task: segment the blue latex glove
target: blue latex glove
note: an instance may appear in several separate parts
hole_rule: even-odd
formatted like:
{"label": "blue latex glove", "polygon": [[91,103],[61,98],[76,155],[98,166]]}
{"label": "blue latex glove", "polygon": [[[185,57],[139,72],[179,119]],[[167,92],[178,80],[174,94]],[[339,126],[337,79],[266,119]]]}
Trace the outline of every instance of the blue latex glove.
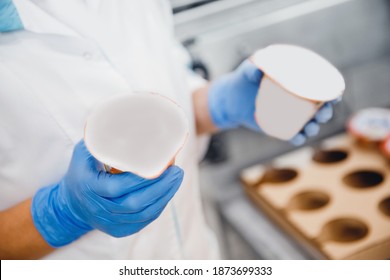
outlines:
{"label": "blue latex glove", "polygon": [[320,124],[328,122],[332,117],[333,115],[333,109],[332,104],[335,104],[341,100],[342,99],[338,99],[331,102],[325,103],[318,111],[312,120],[307,123],[301,132],[296,135],[295,137],[290,140],[290,144],[291,143],[296,146],[303,145],[309,137],[313,137],[319,134],[320,128]]}
{"label": "blue latex glove", "polygon": [[251,129],[259,131],[259,128],[254,117],[256,96],[258,91],[261,79],[263,76],[262,72],[252,64],[249,60],[245,60],[236,70],[218,79],[211,83],[208,94],[208,101],[211,117],[215,125],[220,129],[234,128],[242,125]]}
{"label": "blue latex glove", "polygon": [[75,148],[69,168],[67,173],[60,182],[54,185],[40,189],[34,196],[31,208],[34,224],[45,240],[53,247],[63,246],[75,240],[92,229],[97,229],[115,237],[122,237],[130,235],[139,231],[158,217],[179,188],[183,179],[183,172],[178,166],[170,166],[159,178],[148,180],[130,173],[112,174],[97,170],[98,163],[88,151],[82,140]]}
{"label": "blue latex glove", "polygon": [[[218,79],[211,84],[208,94],[208,102],[210,114],[213,122],[220,129],[234,128],[241,125],[256,131],[261,131],[255,120],[254,114],[255,112],[255,101],[258,90],[263,74],[255,65],[246,59],[236,70]],[[293,145],[300,145],[304,143],[307,137],[312,137],[318,134],[320,129],[319,124],[329,121],[333,115],[333,111],[331,103],[326,103],[317,113],[315,117],[310,121],[306,125],[303,130],[290,141]]]}
{"label": "blue latex glove", "polygon": [[0,32],[6,32],[13,31],[21,29],[23,29],[23,26],[18,14],[18,13],[12,1],[13,0],[0,0]]}

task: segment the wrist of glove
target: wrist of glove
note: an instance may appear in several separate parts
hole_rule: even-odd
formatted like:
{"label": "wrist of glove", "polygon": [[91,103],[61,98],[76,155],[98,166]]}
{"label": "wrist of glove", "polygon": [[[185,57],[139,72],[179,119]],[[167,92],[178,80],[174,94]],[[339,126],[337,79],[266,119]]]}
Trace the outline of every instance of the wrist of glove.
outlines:
{"label": "wrist of glove", "polygon": [[[253,64],[249,60],[245,60],[236,70],[212,82],[209,88],[208,97],[209,112],[213,122],[218,129],[224,129],[235,128],[239,126],[243,126],[255,131],[261,132],[261,127],[259,127],[255,119],[255,100],[260,86],[263,73]],[[301,145],[305,143],[307,138],[315,136],[319,133],[321,123],[326,123],[332,118],[333,112],[332,104],[336,103],[340,100],[337,100],[329,103],[325,103],[323,107],[319,110],[312,120],[307,123],[300,133],[299,133],[289,141],[294,145]]]}
{"label": "wrist of glove", "polygon": [[41,189],[34,195],[31,208],[34,225],[46,241],[53,247],[60,247],[72,242],[93,229],[97,229],[115,237],[123,237],[136,233],[156,219],[162,212],[177,191],[183,179],[183,172],[178,166],[171,166],[159,177],[155,179],[145,179],[131,173],[111,174],[97,170],[98,162],[94,159],[85,146],[84,142],[80,142],[75,148],[69,168],[67,173],[59,183]]}
{"label": "wrist of glove", "polygon": [[33,198],[31,210],[34,223],[36,228],[47,242],[53,247],[59,247],[68,244],[72,242],[93,229],[92,227],[75,217],[72,212],[64,202],[60,201],[59,192],[59,184],[46,187],[39,190]]}

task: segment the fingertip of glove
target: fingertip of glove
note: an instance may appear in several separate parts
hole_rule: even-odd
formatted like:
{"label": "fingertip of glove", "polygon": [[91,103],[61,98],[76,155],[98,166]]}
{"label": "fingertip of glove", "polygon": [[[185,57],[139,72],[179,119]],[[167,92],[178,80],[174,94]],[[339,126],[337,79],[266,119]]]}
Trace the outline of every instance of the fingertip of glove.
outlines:
{"label": "fingertip of glove", "polygon": [[306,137],[301,133],[298,134],[290,140],[290,143],[295,146],[302,146],[306,141]]}
{"label": "fingertip of glove", "polygon": [[342,101],[343,97],[341,96],[331,101],[331,104],[337,104]]}
{"label": "fingertip of glove", "polygon": [[333,108],[331,104],[329,103],[325,103],[316,114],[315,116],[315,120],[319,123],[325,123],[327,122],[332,118],[333,114]]}
{"label": "fingertip of glove", "polygon": [[173,165],[168,168],[169,169],[168,172],[172,175],[178,178],[182,178],[184,175],[184,171],[183,169],[176,165]]}
{"label": "fingertip of glove", "polygon": [[87,147],[84,141],[85,140],[80,140],[74,147],[74,153],[77,154],[85,154],[87,158],[92,156]]}
{"label": "fingertip of glove", "polygon": [[167,176],[169,177],[164,180],[169,180],[171,187],[173,187],[177,189],[179,188],[183,180],[184,176],[184,170],[181,168],[175,165],[173,165],[168,168],[170,170],[167,170],[168,172]]}
{"label": "fingertip of glove", "polygon": [[240,68],[244,73],[244,74],[248,80],[254,83],[260,83],[261,80],[263,75],[262,71],[248,59],[247,59],[241,64]]}
{"label": "fingertip of glove", "polygon": [[309,137],[313,137],[319,134],[320,128],[319,124],[317,122],[311,121],[304,127],[304,133]]}
{"label": "fingertip of glove", "polygon": [[83,149],[88,150],[85,143],[84,139],[81,139],[75,146],[76,149]]}

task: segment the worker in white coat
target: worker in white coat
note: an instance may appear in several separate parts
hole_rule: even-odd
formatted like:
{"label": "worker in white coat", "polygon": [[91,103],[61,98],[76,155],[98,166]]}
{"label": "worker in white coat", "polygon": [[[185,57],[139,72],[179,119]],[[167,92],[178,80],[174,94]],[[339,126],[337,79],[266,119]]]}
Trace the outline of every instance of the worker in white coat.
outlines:
{"label": "worker in white coat", "polygon": [[[200,135],[207,135],[218,130],[244,126],[260,131],[254,119],[254,100],[263,74],[247,60],[237,70],[209,84],[188,70],[183,49],[174,39],[171,11],[168,1],[158,0],[68,0],[64,1],[46,0],[0,0],[0,255],[1,259],[16,258],[79,259],[204,259],[219,258],[215,239],[206,224],[202,211],[198,183],[198,156]],[[174,165],[170,167],[157,179],[147,180],[130,173],[112,175],[98,171],[95,159],[90,155],[82,141],[85,119],[91,108],[100,101],[119,92],[137,90],[158,92],[171,98],[183,107],[191,123],[191,136]],[[327,104],[293,141],[302,143],[306,137],[318,133],[318,122],[326,122],[332,116],[332,108]]]}

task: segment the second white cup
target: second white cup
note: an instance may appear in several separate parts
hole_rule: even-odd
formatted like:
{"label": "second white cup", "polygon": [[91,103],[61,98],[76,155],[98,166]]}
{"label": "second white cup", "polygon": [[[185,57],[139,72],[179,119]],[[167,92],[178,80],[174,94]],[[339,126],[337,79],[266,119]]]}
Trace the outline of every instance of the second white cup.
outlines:
{"label": "second white cup", "polygon": [[331,64],[321,56],[307,49],[292,45],[272,45],[254,53],[250,59],[264,74],[256,100],[256,106],[255,119],[262,130],[269,135],[284,140],[288,140],[292,138],[301,131],[305,124],[315,115],[318,110],[325,102],[340,98],[343,94],[345,89],[345,82],[340,72]]}

